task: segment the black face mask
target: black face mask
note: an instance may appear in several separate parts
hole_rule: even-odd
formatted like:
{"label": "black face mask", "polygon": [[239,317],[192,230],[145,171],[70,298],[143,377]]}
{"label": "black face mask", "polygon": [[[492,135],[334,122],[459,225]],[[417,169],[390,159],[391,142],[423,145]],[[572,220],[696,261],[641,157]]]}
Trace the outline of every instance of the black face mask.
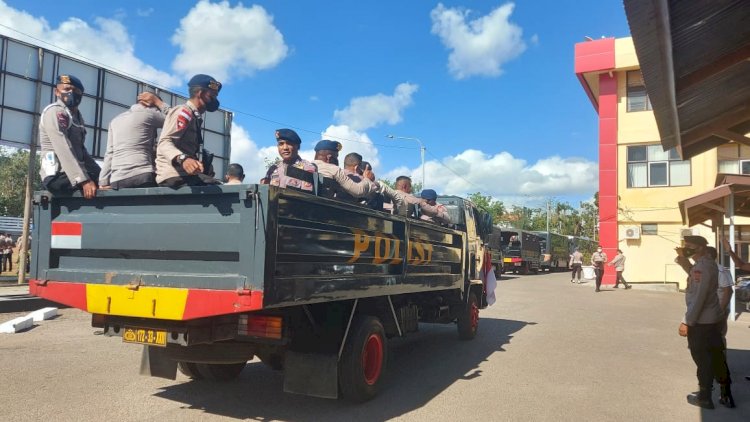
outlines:
{"label": "black face mask", "polygon": [[60,93],[60,97],[63,103],[69,108],[77,107],[80,103],[82,99],[82,95],[74,92],[64,92]]}
{"label": "black face mask", "polygon": [[691,248],[683,248],[683,256],[687,258],[688,258],[694,255],[696,251],[695,249]]}
{"label": "black face mask", "polygon": [[206,109],[206,111],[210,112],[214,112],[218,110],[220,105],[219,99],[215,97],[209,101],[205,103]]}

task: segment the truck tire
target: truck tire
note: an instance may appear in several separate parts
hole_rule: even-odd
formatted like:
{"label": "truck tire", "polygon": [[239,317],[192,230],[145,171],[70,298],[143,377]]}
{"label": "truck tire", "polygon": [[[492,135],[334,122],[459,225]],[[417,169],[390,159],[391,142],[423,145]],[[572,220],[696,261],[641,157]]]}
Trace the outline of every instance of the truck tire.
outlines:
{"label": "truck tire", "polygon": [[184,362],[180,361],[177,366],[179,371],[184,375],[194,380],[200,380],[205,379],[198,370],[196,363],[188,362]]}
{"label": "truck tire", "polygon": [[520,273],[522,275],[528,275],[529,273],[529,264],[528,262],[524,262],[521,268]]}
{"label": "truck tire", "polygon": [[229,381],[237,378],[242,371],[246,367],[246,362],[240,362],[242,363],[218,364],[208,364],[202,363],[194,364],[202,377],[208,380],[215,381]]}
{"label": "truck tire", "polygon": [[385,331],[383,325],[375,316],[363,316],[355,318],[345,345],[339,366],[339,385],[343,399],[354,402],[363,402],[371,399],[377,395],[386,365],[387,357],[387,347]]}
{"label": "truck tire", "polygon": [[279,371],[283,370],[284,366],[284,359],[282,355],[275,353],[270,354],[259,354],[258,356],[261,361],[266,365],[272,369],[272,370]]}
{"label": "truck tire", "polygon": [[478,329],[479,317],[479,305],[477,297],[475,293],[471,292],[469,294],[469,299],[463,310],[459,314],[457,323],[459,338],[462,340],[470,340],[475,337]]}

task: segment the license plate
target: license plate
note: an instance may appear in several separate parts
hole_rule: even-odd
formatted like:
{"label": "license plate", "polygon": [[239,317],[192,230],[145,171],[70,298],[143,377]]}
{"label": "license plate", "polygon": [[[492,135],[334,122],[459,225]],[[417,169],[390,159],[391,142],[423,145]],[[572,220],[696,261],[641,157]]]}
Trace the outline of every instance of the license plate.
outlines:
{"label": "license plate", "polygon": [[522,264],[521,262],[517,262],[513,264],[516,266],[521,266]]}
{"label": "license plate", "polygon": [[163,330],[159,330],[139,328],[129,328],[125,327],[123,333],[122,338],[124,343],[131,343],[166,347],[167,343],[167,332]]}

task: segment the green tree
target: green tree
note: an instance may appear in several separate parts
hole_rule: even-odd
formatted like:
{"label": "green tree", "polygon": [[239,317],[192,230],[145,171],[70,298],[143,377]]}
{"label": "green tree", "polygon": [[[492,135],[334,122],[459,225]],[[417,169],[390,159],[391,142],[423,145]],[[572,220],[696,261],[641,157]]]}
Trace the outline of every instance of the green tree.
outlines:
{"label": "green tree", "polygon": [[[0,215],[16,217],[22,217],[24,209],[25,186],[28,168],[29,151],[3,148],[0,148]],[[32,177],[34,190],[41,190],[41,182],[35,173]]]}
{"label": "green tree", "polygon": [[474,205],[478,208],[488,213],[492,216],[493,222],[495,224],[499,223],[504,220],[504,218],[506,211],[504,204],[500,201],[493,200],[491,196],[487,195],[488,196],[483,195],[479,192],[476,192],[469,195],[469,198]]}

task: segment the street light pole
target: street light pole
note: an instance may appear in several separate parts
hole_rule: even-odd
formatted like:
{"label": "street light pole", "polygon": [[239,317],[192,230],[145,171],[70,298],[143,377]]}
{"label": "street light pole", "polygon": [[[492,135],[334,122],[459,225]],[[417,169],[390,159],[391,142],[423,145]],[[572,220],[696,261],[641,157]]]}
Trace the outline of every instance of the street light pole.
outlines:
{"label": "street light pole", "polygon": [[420,153],[422,172],[422,189],[425,189],[426,185],[425,184],[425,153],[426,149],[420,139],[415,137],[407,137],[392,135],[392,134],[385,137],[392,139],[398,139],[411,140],[416,141],[419,145],[420,149]]}

